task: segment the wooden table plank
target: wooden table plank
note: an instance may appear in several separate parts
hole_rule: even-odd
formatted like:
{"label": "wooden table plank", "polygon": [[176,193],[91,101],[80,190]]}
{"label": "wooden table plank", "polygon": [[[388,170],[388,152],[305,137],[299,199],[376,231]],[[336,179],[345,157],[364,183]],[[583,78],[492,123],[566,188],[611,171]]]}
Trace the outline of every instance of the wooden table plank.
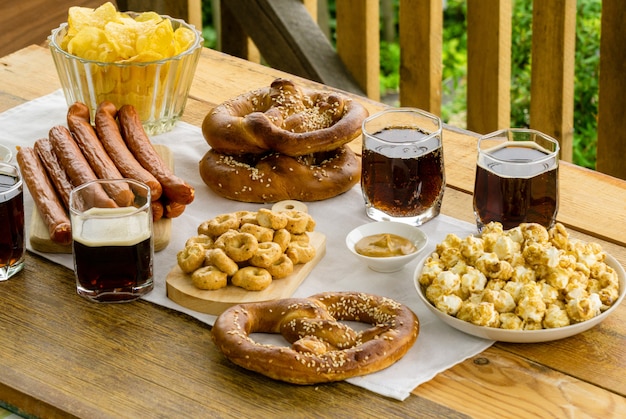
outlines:
{"label": "wooden table plank", "polygon": [[416,389],[413,394],[444,404],[472,417],[525,417],[552,418],[573,417],[617,418],[626,416],[626,399],[622,396],[611,393],[593,385],[581,382],[556,370],[547,370],[545,366],[526,360],[499,348],[492,348],[446,371]]}

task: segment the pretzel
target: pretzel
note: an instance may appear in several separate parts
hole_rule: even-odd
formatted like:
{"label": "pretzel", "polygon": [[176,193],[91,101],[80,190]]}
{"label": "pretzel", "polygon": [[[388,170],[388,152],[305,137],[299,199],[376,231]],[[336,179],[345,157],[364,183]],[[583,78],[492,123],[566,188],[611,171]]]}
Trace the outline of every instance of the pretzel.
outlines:
{"label": "pretzel", "polygon": [[292,81],[277,78],[271,85],[236,97],[217,106],[205,117],[202,127],[203,135],[210,146],[217,152],[229,155],[258,154],[273,151],[294,157],[313,153],[333,150],[349,142],[359,135],[362,122],[368,115],[368,111],[359,103],[342,94],[310,90],[297,87]]}
{"label": "pretzel", "polygon": [[[419,336],[419,321],[415,314],[406,306],[385,297],[353,292],[332,293],[323,293],[300,299],[294,298],[263,302],[242,304],[230,307],[218,317],[212,330],[212,337],[217,346],[232,363],[275,379],[296,384],[312,384],[344,380],[351,377],[364,375],[384,369],[403,357]],[[260,344],[250,338],[251,333],[280,333],[293,346],[289,347]],[[357,332],[339,321],[357,321],[370,324],[370,328]]]}
{"label": "pretzel", "polygon": [[361,165],[355,153],[346,145],[334,150],[296,157],[275,153],[260,155],[230,156],[211,149],[204,155],[199,164],[199,171],[202,179],[215,193],[225,198],[242,202],[268,203],[286,200],[317,201],[331,198],[347,191],[360,181]]}

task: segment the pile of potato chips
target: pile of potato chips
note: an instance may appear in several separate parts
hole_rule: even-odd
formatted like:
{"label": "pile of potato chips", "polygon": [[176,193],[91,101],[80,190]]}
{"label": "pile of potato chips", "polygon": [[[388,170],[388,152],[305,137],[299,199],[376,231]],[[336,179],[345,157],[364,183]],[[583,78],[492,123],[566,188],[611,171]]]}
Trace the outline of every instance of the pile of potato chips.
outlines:
{"label": "pile of potato chips", "polygon": [[151,62],[175,56],[189,49],[194,41],[195,35],[193,31],[187,28],[181,27],[174,30],[171,21],[163,18],[154,12],[147,12],[139,14],[134,18],[125,13],[118,12],[112,3],[108,2],[95,9],[75,6],[70,8],[68,14],[68,31],[61,44],[62,48],[71,54],[89,60],[112,63]]}

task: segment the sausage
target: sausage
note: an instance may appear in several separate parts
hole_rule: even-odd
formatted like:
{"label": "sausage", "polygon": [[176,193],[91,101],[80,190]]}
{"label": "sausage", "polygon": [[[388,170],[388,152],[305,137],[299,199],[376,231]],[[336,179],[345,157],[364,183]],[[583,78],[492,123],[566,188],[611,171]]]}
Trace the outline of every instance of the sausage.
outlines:
{"label": "sausage", "polygon": [[151,206],[153,222],[155,222],[159,220],[163,217],[164,213],[164,208],[163,203],[159,200],[155,200],[157,201],[151,201]]}
{"label": "sausage", "polygon": [[[105,150],[90,122],[90,112],[88,107],[84,103],[77,102],[70,106],[67,115],[67,123],[70,130],[74,134],[74,139],[94,172],[99,179],[123,179],[122,175]],[[134,195],[126,183],[106,185],[106,190],[119,206],[129,206],[134,200]]]}
{"label": "sausage", "polygon": [[69,197],[73,186],[66,172],[61,166],[57,157],[48,138],[42,138],[34,142],[34,149],[46,171],[48,177],[55,189],[66,210],[69,210]]}
{"label": "sausage", "polygon": [[29,147],[19,148],[16,158],[24,180],[27,186],[44,223],[47,226],[51,240],[62,245],[69,245],[72,241],[71,226],[70,221],[42,164],[34,149]]}
{"label": "sausage", "polygon": [[183,213],[186,208],[186,205],[171,201],[170,202],[167,198],[163,200],[163,206],[164,210],[163,217],[166,218],[175,218],[179,216]]}
{"label": "sausage", "polygon": [[[76,143],[73,139],[71,133],[66,127],[58,125],[51,128],[49,132],[49,139],[53,149],[62,167],[64,167],[75,188],[84,183],[98,179]],[[117,206],[114,200],[109,197],[102,187],[98,188],[96,187],[92,189],[94,192],[91,204],[95,206],[113,208]]]}
{"label": "sausage", "polygon": [[114,104],[108,101],[104,101],[98,106],[95,116],[95,124],[97,135],[110,157],[123,175],[127,178],[133,179],[145,183],[151,191],[151,200],[158,200],[162,194],[162,187],[159,181],[147,170],[140,164],[125,144],[116,120],[117,110]]}
{"label": "sausage", "polygon": [[163,189],[163,193],[169,200],[180,204],[187,205],[193,202],[195,193],[194,188],[189,185],[182,179],[174,174],[164,162],[156,151],[144,129],[136,110],[132,105],[123,105],[118,112],[118,118],[121,132],[124,140],[130,150],[143,167],[150,171],[161,184]]}

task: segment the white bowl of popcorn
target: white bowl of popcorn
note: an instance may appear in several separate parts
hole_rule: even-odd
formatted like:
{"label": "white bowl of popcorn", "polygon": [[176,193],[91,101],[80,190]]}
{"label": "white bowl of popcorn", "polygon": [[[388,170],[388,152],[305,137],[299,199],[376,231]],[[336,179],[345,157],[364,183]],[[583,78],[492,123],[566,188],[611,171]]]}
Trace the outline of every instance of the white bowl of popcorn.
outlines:
{"label": "white bowl of popcorn", "polygon": [[[398,271],[415,259],[427,244],[428,238],[419,228],[405,223],[383,221],[364,224],[352,230],[346,237],[346,245],[351,252],[371,269],[378,272],[388,273]],[[370,252],[363,252],[361,246],[366,246]]]}
{"label": "white bowl of popcorn", "polygon": [[523,224],[515,229],[504,231],[497,224],[485,229],[481,235],[462,238],[450,235],[418,263],[414,277],[414,283],[421,300],[437,317],[450,326],[471,335],[497,341],[517,343],[545,342],[569,337],[588,330],[606,319],[622,302],[626,294],[626,272],[615,258],[605,253],[597,243],[589,243],[570,238],[564,227],[558,224],[549,232],[537,225]]}

